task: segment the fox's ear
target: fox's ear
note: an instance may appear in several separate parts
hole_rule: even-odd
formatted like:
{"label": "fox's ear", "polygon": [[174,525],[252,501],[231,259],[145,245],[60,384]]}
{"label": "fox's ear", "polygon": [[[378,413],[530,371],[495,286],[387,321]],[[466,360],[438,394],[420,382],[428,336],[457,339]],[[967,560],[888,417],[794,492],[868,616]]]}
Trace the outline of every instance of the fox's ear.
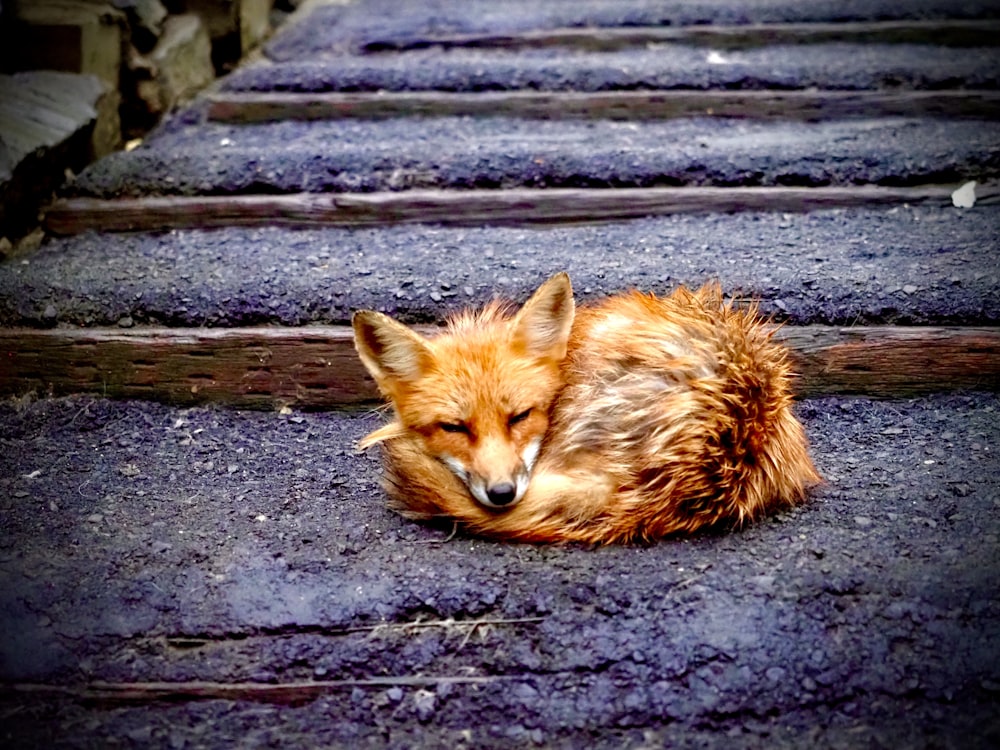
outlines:
{"label": "fox's ear", "polygon": [[352,318],[355,346],[361,360],[380,388],[384,389],[397,381],[411,382],[422,376],[432,360],[432,355],[426,341],[418,334],[384,314],[371,311],[357,311]]}
{"label": "fox's ear", "polygon": [[575,306],[571,283],[568,275],[564,272],[560,272],[544,283],[532,296],[519,311],[514,318],[514,332],[515,340],[523,345],[527,351],[534,356],[561,360],[566,356],[567,345],[575,314]]}

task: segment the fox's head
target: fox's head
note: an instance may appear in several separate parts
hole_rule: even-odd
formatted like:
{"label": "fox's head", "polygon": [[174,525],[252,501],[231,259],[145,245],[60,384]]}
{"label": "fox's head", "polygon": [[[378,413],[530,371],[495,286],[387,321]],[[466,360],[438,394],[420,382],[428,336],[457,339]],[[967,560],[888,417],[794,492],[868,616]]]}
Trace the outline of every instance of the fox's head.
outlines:
{"label": "fox's head", "polygon": [[360,310],[352,318],[359,357],[395,410],[397,422],[371,434],[361,446],[405,435],[417,440],[426,454],[444,465],[466,486],[472,498],[486,508],[507,508],[518,502],[525,493],[548,426],[550,406],[563,384],[562,368],[575,311],[570,279],[561,272],[542,285],[517,313],[496,302],[477,312],[458,315],[443,334],[429,339],[381,313]]}

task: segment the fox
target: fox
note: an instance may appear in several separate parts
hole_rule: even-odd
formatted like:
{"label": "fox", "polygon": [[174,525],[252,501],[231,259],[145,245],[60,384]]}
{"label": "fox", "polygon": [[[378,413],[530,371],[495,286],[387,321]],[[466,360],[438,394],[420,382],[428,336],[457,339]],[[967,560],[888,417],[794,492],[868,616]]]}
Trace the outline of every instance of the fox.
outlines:
{"label": "fox", "polygon": [[453,315],[439,334],[426,336],[382,313],[363,309],[352,316],[355,350],[392,411],[392,419],[359,441],[359,450],[381,445],[385,490],[393,508],[410,519],[448,519],[472,534],[502,540],[539,543],[579,542],[601,544],[643,542],[715,528],[737,528],[768,513],[803,502],[810,487],[821,480],[811,458],[804,429],[793,412],[792,372],[788,350],[773,338],[775,327],[759,313],[759,304],[726,301],[717,281],[692,291],[683,285],[665,297],[633,290],[577,307],[568,274],[552,275],[521,307],[499,300]]}

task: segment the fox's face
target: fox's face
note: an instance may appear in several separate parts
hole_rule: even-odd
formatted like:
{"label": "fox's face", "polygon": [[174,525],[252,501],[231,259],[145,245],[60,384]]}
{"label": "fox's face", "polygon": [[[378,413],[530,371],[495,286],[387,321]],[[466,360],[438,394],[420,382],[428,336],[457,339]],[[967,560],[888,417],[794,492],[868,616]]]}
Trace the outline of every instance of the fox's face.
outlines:
{"label": "fox's face", "polygon": [[547,429],[551,404],[563,384],[562,367],[574,314],[572,291],[567,275],[561,273],[545,283],[513,317],[497,306],[452,320],[447,333],[429,340],[379,312],[359,312],[354,316],[355,342],[361,359],[395,409],[399,423],[382,435],[375,433],[372,442],[406,432],[419,440],[427,454],[445,466],[465,485],[471,498],[486,508],[501,509],[513,506],[525,493]]}

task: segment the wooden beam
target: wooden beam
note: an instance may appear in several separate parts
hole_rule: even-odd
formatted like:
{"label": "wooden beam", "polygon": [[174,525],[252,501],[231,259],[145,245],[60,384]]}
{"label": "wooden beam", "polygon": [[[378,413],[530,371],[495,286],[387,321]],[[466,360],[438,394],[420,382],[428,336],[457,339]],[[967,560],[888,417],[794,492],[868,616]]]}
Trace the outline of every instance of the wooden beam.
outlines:
{"label": "wooden beam", "polygon": [[[868,185],[864,186],[789,187],[564,188],[542,189],[522,188],[481,191],[443,190],[413,190],[396,192],[265,195],[168,196],[111,199],[75,198],[56,201],[46,212],[45,227],[55,234],[69,235],[88,230],[111,232],[235,226],[367,226],[403,223],[431,223],[455,225],[505,224],[518,225],[605,221],[679,213],[757,211],[807,211],[825,208],[928,203],[949,206],[954,186],[897,187]],[[977,203],[996,203],[1000,197],[1000,187],[988,184],[977,187]]]}
{"label": "wooden beam", "polygon": [[1000,327],[863,327],[843,328],[819,326],[788,327],[778,330],[777,336],[790,350],[799,378],[799,393],[804,396],[835,394],[860,394],[883,397],[905,396],[937,391],[969,389],[1000,391]]}
{"label": "wooden beam", "polygon": [[[140,398],[178,404],[216,402],[240,407],[270,409],[287,405],[303,409],[322,409],[372,403],[378,396],[354,351],[351,330],[346,325],[295,328],[257,327],[231,329],[11,329],[0,331],[0,395],[93,393],[116,398]],[[790,348],[799,378],[800,395],[861,394],[889,397],[952,389],[1000,390],[1000,328],[838,327],[782,327],[776,335]]]}
{"label": "wooden beam", "polygon": [[813,44],[827,42],[928,44],[959,47],[996,46],[1000,41],[1000,22],[995,19],[967,20],[941,19],[937,20],[903,20],[868,22],[816,22],[763,24],[607,27],[577,27],[529,30],[502,34],[479,33],[418,35],[401,39],[373,39],[362,45],[360,51],[370,53],[422,49],[431,47],[454,48],[527,48],[567,46],[598,51],[606,51],[653,44],[685,44],[727,49],[756,47],[781,44]]}
{"label": "wooden beam", "polygon": [[436,91],[395,91],[358,93],[218,92],[206,96],[208,119],[239,124],[287,120],[318,120],[344,118],[388,118],[402,116],[509,116],[550,119],[595,118],[632,120],[711,116],[734,118],[811,120],[898,116],[1000,119],[1000,92],[985,90],[915,91],[765,90],[729,91],[707,90],[672,90],[668,91],[607,91],[595,92],[561,91],[452,92]]}
{"label": "wooden beam", "polygon": [[203,700],[253,701],[287,704],[305,703],[327,693],[346,689],[363,688],[412,687],[433,687],[444,684],[483,684],[512,679],[508,676],[477,676],[473,675],[443,676],[404,675],[338,680],[322,680],[282,683],[189,681],[167,682],[111,682],[97,681],[81,685],[64,685],[29,683],[13,683],[0,685],[0,694],[9,697],[61,697],[80,701],[116,704]]}
{"label": "wooden beam", "polygon": [[10,394],[34,391],[57,394],[84,392],[119,398],[141,398],[180,404],[215,402],[250,408],[274,408],[287,404],[305,408],[322,408],[375,400],[377,394],[354,352],[350,328],[342,327],[290,328],[261,327],[226,329],[106,329],[0,330],[0,392]]}

